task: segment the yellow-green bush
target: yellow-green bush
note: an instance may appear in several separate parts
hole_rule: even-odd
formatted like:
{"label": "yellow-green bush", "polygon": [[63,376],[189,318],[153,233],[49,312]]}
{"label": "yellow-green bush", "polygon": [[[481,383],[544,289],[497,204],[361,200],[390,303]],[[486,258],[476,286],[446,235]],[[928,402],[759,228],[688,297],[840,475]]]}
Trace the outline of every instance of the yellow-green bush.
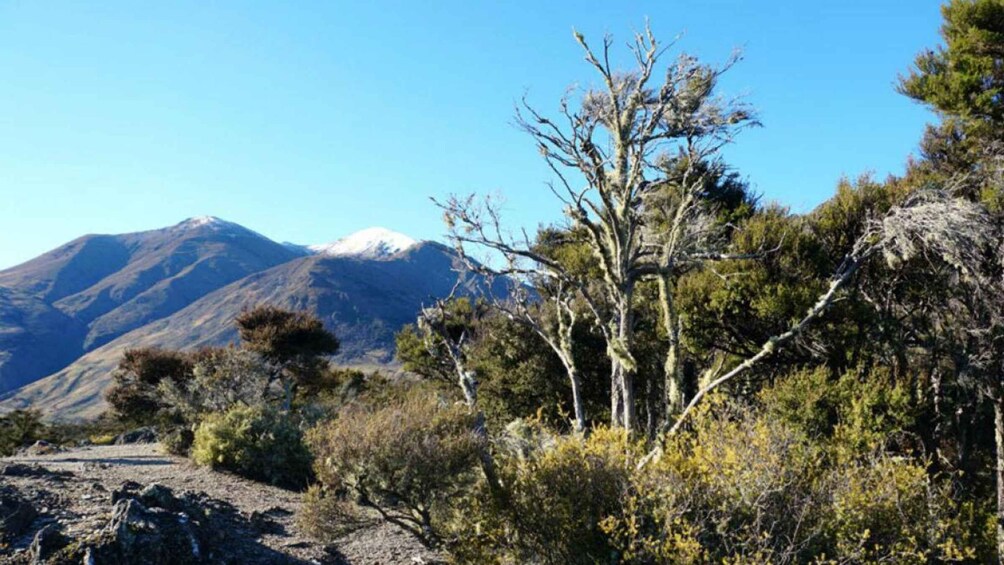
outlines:
{"label": "yellow-green bush", "polygon": [[456,542],[452,550],[458,561],[474,563],[607,563],[616,557],[616,551],[599,525],[608,516],[619,513],[635,465],[641,453],[641,447],[620,430],[596,429],[586,439],[576,435],[552,436],[537,424],[509,425],[507,437],[502,439],[495,459],[498,474],[504,487],[503,496],[493,496],[484,486],[467,500],[467,505],[454,523]]}
{"label": "yellow-green bush", "polygon": [[602,524],[625,562],[646,563],[853,563],[872,562],[911,563],[942,562],[974,557],[980,534],[971,531],[980,518],[969,508],[959,506],[950,496],[946,486],[931,479],[923,461],[904,457],[894,458],[879,452],[867,460],[844,458],[840,443],[827,446],[810,440],[803,432],[779,420],[712,402],[695,420],[692,432],[668,442],[663,455],[634,473],[622,514],[609,516]]}
{"label": "yellow-green bush", "polygon": [[443,519],[451,514],[450,506],[472,483],[482,441],[474,432],[475,420],[466,407],[449,401],[422,387],[410,387],[407,394],[391,395],[379,404],[354,403],[342,408],[335,419],[321,424],[309,432],[309,444],[317,457],[315,468],[320,487],[309,496],[300,521],[315,534],[322,537],[330,536],[342,524],[365,520],[367,509],[406,528],[426,544],[434,545],[442,541]]}
{"label": "yellow-green bush", "polygon": [[819,452],[790,429],[776,422],[751,419],[744,410],[727,409],[718,404],[716,414],[704,412],[696,418],[693,432],[669,441],[661,457],[651,461],[633,474],[623,513],[611,516],[603,522],[604,530],[614,539],[626,562],[702,563],[711,561],[782,563],[816,553],[813,546],[820,527],[820,509],[824,503],[815,481],[821,461]]}
{"label": "yellow-green bush", "polygon": [[237,406],[224,413],[211,415],[205,418],[196,429],[191,455],[197,464],[228,470],[245,477],[289,488],[305,488],[310,478],[312,457],[304,444],[302,433],[290,415],[271,408]]}
{"label": "yellow-green bush", "polygon": [[87,437],[91,444],[100,446],[111,445],[114,443],[117,436],[114,434],[96,434]]}
{"label": "yellow-green bush", "polygon": [[844,562],[926,563],[971,560],[976,556],[974,548],[979,542],[980,532],[972,529],[967,522],[971,517],[971,510],[955,504],[946,486],[933,482],[924,467],[909,459],[886,456],[879,456],[870,461],[841,466],[831,471],[823,482],[829,496],[827,534],[833,547],[832,552]]}
{"label": "yellow-green bush", "polygon": [[760,397],[765,416],[784,422],[813,440],[825,443],[835,450],[835,455],[852,458],[873,453],[896,445],[914,423],[914,415],[918,412],[906,383],[898,382],[887,369],[876,369],[866,372],[852,370],[834,379],[824,367],[813,370],[799,371],[781,378],[777,384],[761,392]]}

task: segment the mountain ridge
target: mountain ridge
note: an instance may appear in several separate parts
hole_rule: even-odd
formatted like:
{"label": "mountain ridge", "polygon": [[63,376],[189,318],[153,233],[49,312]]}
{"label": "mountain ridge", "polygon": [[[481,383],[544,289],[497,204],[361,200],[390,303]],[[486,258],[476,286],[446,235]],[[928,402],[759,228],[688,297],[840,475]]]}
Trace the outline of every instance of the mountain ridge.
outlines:
{"label": "mountain ridge", "polygon": [[[0,288],[39,315],[65,321],[70,343],[79,343],[79,355],[65,354],[45,367],[50,371],[13,386],[0,387],[0,411],[31,406],[40,407],[61,420],[93,417],[105,407],[101,395],[121,354],[130,347],[153,346],[183,349],[224,345],[236,341],[233,319],[244,309],[261,304],[313,311],[340,339],[343,347],[334,362],[345,365],[393,369],[394,334],[406,323],[412,322],[422,306],[449,293],[456,282],[458,265],[454,250],[440,243],[416,240],[384,228],[366,229],[336,241],[337,249],[303,255],[242,226],[212,217],[199,217],[159,230],[112,236],[86,236],[17,267],[0,272]],[[79,260],[81,244],[70,245],[88,237],[113,238]],[[109,261],[118,247],[127,250],[126,260],[85,269],[87,260]],[[97,281],[75,281],[57,268],[67,265]],[[0,377],[4,368],[3,311],[0,307]],[[45,343],[19,347],[21,357],[44,348]],[[23,328],[17,335],[41,333],[37,323],[32,329]],[[17,281],[25,290],[6,288],[4,281]],[[76,290],[72,293],[54,292],[52,288]]]}

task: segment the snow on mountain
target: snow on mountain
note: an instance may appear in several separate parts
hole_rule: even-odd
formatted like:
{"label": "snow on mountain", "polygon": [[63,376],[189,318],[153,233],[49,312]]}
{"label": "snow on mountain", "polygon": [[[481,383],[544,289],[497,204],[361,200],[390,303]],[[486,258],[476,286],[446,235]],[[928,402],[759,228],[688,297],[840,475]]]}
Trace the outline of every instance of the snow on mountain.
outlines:
{"label": "snow on mountain", "polygon": [[390,257],[410,248],[419,242],[403,234],[379,227],[373,227],[356,232],[332,243],[308,246],[309,250],[315,253],[332,256],[352,256],[371,259]]}

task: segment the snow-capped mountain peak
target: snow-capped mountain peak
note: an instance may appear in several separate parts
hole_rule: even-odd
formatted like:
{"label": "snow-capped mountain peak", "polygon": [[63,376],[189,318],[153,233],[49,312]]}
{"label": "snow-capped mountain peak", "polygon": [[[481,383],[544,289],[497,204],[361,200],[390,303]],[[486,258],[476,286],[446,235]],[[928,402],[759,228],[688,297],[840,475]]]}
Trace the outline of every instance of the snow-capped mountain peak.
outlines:
{"label": "snow-capped mountain peak", "polygon": [[381,258],[397,254],[417,244],[417,240],[403,234],[379,227],[373,227],[359,231],[328,244],[313,245],[307,246],[310,251],[319,254],[334,256],[354,256],[366,258]]}
{"label": "snow-capped mountain peak", "polygon": [[269,239],[264,236],[239,224],[222,219],[218,217],[205,215],[189,218],[170,228],[176,231],[188,231],[201,234],[210,233],[220,236],[229,237],[241,237],[250,235],[265,239]]}
{"label": "snow-capped mountain peak", "polygon": [[214,216],[206,216],[191,217],[174,226],[179,229],[193,229],[208,228],[218,231],[223,230],[234,229],[247,230],[241,226]]}

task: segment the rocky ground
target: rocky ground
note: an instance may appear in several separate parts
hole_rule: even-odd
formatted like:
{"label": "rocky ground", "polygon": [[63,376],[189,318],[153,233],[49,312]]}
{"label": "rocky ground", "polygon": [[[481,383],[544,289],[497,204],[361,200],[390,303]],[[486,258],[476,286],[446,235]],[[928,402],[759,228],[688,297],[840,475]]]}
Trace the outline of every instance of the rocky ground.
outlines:
{"label": "rocky ground", "polygon": [[384,523],[361,530],[327,545],[316,543],[298,531],[294,518],[300,504],[300,494],[192,465],[187,459],[163,454],[156,443],[106,446],[89,446],[45,454],[31,453],[0,459],[0,563],[124,563],[357,564],[434,563],[438,559],[404,532]]}

